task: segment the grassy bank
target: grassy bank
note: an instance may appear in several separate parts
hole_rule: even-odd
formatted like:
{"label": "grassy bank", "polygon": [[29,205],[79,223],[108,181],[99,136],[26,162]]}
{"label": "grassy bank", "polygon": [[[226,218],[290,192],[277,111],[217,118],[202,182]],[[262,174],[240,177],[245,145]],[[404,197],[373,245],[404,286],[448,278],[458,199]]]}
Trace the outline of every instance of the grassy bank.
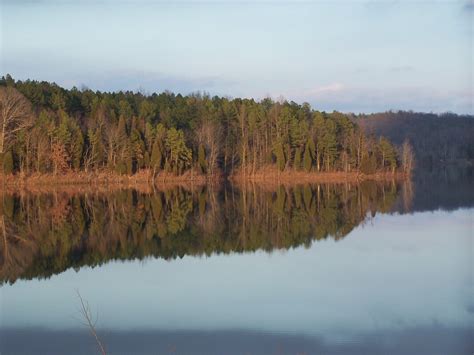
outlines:
{"label": "grassy bank", "polygon": [[359,172],[309,172],[289,170],[281,172],[276,169],[269,168],[252,174],[235,173],[226,178],[222,175],[207,176],[194,171],[189,171],[181,175],[176,175],[162,172],[154,175],[152,171],[144,170],[131,176],[115,174],[105,172],[72,172],[55,175],[51,174],[13,175],[6,175],[0,174],[0,184],[10,189],[19,188],[44,188],[62,186],[93,186],[99,189],[120,188],[143,186],[159,186],[200,185],[212,183],[219,183],[227,180],[233,183],[241,183],[250,182],[262,184],[283,184],[326,183],[360,182],[365,180],[382,181],[407,179],[408,175],[402,172],[379,172],[372,174],[363,174]]}
{"label": "grassy bank", "polygon": [[4,186],[17,187],[30,186],[77,185],[100,186],[111,186],[116,185],[121,186],[150,185],[191,183],[198,184],[205,184],[211,182],[220,180],[222,176],[208,176],[197,173],[194,171],[188,171],[181,175],[176,175],[163,172],[156,174],[148,170],[144,170],[132,175],[123,175],[107,172],[95,171],[97,172],[70,172],[62,174],[33,174],[29,175],[13,174],[5,175],[0,173],[0,183]]}
{"label": "grassy bank", "polygon": [[358,182],[366,180],[381,181],[407,179],[410,176],[402,172],[377,172],[373,174],[365,174],[358,172],[317,172],[291,171],[285,171],[281,172],[276,169],[266,169],[255,173],[246,175],[241,172],[228,177],[230,181],[240,183],[248,181],[252,182],[261,183],[299,184],[300,183],[333,183],[354,182]]}

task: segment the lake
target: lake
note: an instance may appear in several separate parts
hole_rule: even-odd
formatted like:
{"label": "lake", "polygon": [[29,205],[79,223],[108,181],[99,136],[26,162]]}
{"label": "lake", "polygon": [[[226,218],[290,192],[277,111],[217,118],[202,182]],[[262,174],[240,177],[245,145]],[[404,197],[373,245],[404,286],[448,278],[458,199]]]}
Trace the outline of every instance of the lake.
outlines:
{"label": "lake", "polygon": [[443,170],[415,175],[413,181],[279,186],[246,185],[176,186],[140,187],[133,189],[91,189],[84,187],[62,187],[3,192],[1,207],[2,242],[0,248],[1,311],[0,316],[0,354],[94,354],[99,352],[80,315],[78,292],[90,306],[98,334],[111,354],[472,354],[474,315],[473,240],[474,180],[471,172]]}

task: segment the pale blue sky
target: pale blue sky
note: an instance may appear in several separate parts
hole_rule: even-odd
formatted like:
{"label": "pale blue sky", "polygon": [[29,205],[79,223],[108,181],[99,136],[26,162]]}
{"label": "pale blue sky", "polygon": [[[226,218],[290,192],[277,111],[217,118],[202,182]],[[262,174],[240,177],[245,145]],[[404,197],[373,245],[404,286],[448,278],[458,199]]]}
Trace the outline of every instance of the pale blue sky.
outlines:
{"label": "pale blue sky", "polygon": [[2,4],[0,73],[11,73],[16,78],[54,81],[67,87],[84,85],[93,89],[108,90],[142,90],[149,92],[168,90],[185,94],[196,91],[235,97],[282,97],[299,102],[308,101],[317,109],[368,112],[396,109],[412,109],[418,111],[473,113],[473,27],[474,5],[473,0],[429,1],[296,1],[292,2],[274,1],[245,2],[239,1],[122,1],[0,0]]}

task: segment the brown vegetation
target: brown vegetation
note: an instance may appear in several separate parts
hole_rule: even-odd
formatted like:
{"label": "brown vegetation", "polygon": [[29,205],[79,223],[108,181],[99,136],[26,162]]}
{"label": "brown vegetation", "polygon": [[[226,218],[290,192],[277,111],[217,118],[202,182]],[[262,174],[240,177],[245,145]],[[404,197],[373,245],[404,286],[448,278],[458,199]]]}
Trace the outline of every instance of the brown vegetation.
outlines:
{"label": "brown vegetation", "polygon": [[0,183],[6,189],[24,188],[28,190],[42,188],[49,189],[53,186],[93,186],[99,189],[112,189],[142,186],[142,187],[165,186],[197,185],[221,183],[227,180],[233,183],[254,182],[261,184],[286,184],[294,185],[306,183],[331,183],[358,182],[366,180],[385,181],[408,179],[411,174],[399,171],[391,172],[379,172],[372,174],[365,174],[358,172],[310,172],[289,170],[285,171],[280,171],[274,167],[270,166],[247,175],[238,172],[226,178],[222,175],[215,174],[211,176],[192,171],[188,171],[181,175],[163,172],[157,174],[153,178],[153,171],[143,170],[133,175],[122,175],[109,172],[69,172],[61,174],[33,174],[28,176],[17,174],[4,175],[0,173]]}
{"label": "brown vegetation", "polygon": [[224,178],[220,175],[204,175],[195,171],[187,171],[180,175],[169,173],[163,171],[153,176],[153,172],[149,170],[141,170],[133,175],[123,175],[107,171],[98,171],[88,172],[80,171],[76,172],[70,171],[60,174],[36,173],[28,175],[22,174],[0,174],[0,184],[7,188],[22,187],[36,187],[58,185],[77,185],[102,187],[107,186],[126,187],[140,185],[158,186],[163,184],[168,185],[179,185],[184,183],[201,184],[219,182]]}
{"label": "brown vegetation", "polygon": [[69,172],[62,174],[34,174],[27,176],[18,174],[14,175],[8,175],[0,174],[0,183],[4,189],[14,190],[20,188],[30,191],[41,190],[50,190],[54,185],[54,190],[64,190],[64,187],[71,186],[87,188],[92,186],[100,190],[113,190],[130,187],[148,190],[162,186],[186,186],[221,183],[226,180],[230,182],[240,184],[246,182],[254,182],[260,184],[276,185],[274,184],[294,185],[308,183],[330,183],[359,182],[367,180],[380,181],[386,181],[406,179],[410,179],[410,173],[397,171],[393,172],[379,172],[372,174],[365,174],[358,172],[310,172],[289,170],[285,171],[280,171],[274,167],[270,166],[247,175],[238,172],[226,178],[222,175],[215,174],[211,176],[192,171],[188,171],[181,175],[175,175],[170,173],[162,172],[153,176],[153,171],[143,170],[130,176],[106,172]]}
{"label": "brown vegetation", "polygon": [[230,181],[241,183],[245,181],[248,181],[267,184],[276,182],[282,184],[292,184],[317,183],[333,183],[354,182],[358,182],[366,180],[386,181],[404,179],[409,178],[409,174],[402,172],[379,172],[372,174],[364,174],[356,171],[352,172],[316,172],[294,171],[279,171],[278,169],[271,167],[267,167],[267,168],[259,170],[253,174],[248,175],[244,175],[240,173],[236,173],[230,177]]}

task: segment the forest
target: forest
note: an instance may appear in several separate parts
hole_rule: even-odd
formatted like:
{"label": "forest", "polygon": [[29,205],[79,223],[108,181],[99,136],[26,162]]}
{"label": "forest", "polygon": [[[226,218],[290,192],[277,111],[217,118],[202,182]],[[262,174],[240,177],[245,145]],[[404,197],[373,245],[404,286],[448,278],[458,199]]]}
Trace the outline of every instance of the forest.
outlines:
{"label": "forest", "polygon": [[406,111],[389,111],[381,113],[353,115],[352,120],[368,133],[377,136],[385,136],[395,144],[402,144],[407,138],[412,145],[417,162],[417,168],[426,169],[438,169],[441,165],[454,164],[468,166],[472,166],[474,161],[474,117],[470,115],[459,115],[452,113],[425,113]]}
{"label": "forest", "polygon": [[7,74],[0,79],[0,166],[5,174],[28,176],[35,174],[61,174],[79,172],[104,172],[122,175],[131,175],[146,171],[154,177],[160,174],[176,176],[253,176],[265,170],[275,172],[338,172],[364,174],[410,172],[414,164],[413,149],[408,141],[396,146],[385,137],[366,134],[348,115],[335,111],[330,113],[313,110],[308,103],[299,104],[282,100],[276,101],[266,98],[258,102],[252,99],[229,98],[197,93],[185,96],[168,92],[148,94],[137,92],[99,92],[84,88],[65,89],[53,83],[29,80],[17,81]]}

